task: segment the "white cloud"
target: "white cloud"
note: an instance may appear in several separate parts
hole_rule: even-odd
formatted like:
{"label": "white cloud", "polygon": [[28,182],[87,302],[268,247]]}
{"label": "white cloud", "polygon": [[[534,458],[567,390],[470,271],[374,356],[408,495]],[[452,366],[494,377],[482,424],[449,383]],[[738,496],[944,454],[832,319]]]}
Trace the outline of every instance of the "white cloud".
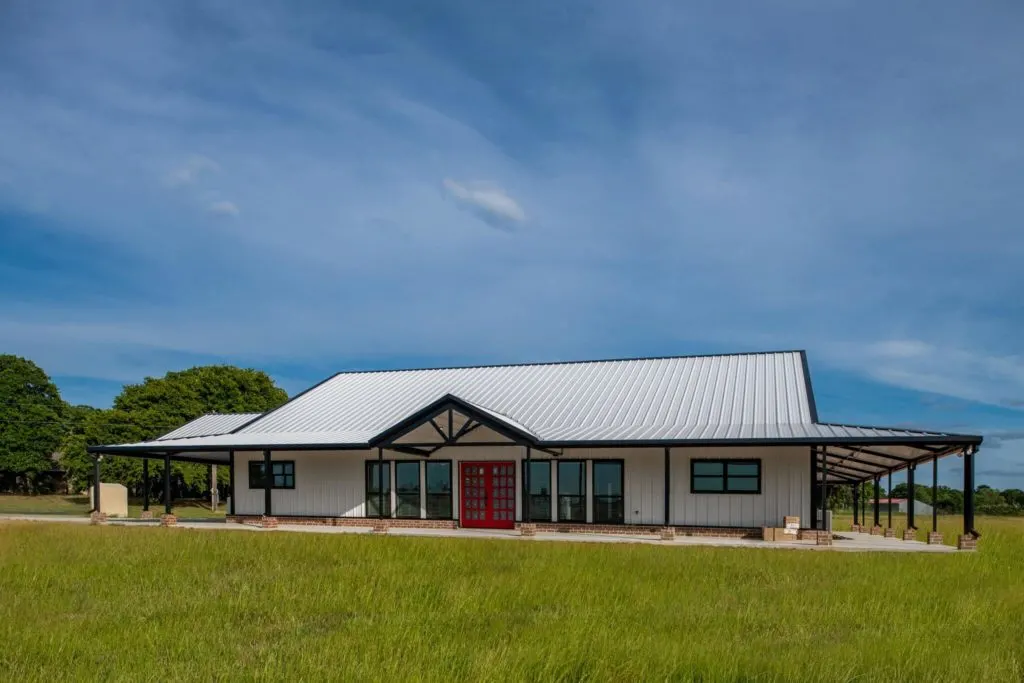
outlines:
{"label": "white cloud", "polygon": [[239,207],[234,203],[230,201],[218,201],[211,203],[208,207],[208,211],[213,214],[225,216],[237,216],[240,212]]}
{"label": "white cloud", "polygon": [[193,155],[183,164],[167,173],[164,179],[164,185],[173,188],[191,185],[197,182],[200,176],[207,172],[215,172],[220,170],[219,165],[210,158],[200,155]]}
{"label": "white cloud", "polygon": [[1024,357],[1013,355],[992,355],[949,346],[942,346],[915,339],[892,339],[863,345],[851,344],[838,345],[830,349],[829,355],[832,362],[861,371],[873,379],[896,386],[1012,408],[1021,408],[1024,404]]}
{"label": "white cloud", "polygon": [[463,183],[450,179],[444,179],[444,185],[450,195],[463,204],[482,211],[499,220],[521,223],[526,220],[526,215],[522,207],[501,188],[490,184],[476,182],[470,183]]}

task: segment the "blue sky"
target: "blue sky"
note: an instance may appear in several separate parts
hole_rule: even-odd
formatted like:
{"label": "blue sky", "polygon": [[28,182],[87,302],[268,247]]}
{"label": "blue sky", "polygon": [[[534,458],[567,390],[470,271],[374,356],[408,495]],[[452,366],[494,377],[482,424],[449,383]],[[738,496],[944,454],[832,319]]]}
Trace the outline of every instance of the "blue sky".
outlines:
{"label": "blue sky", "polygon": [[[12,2],[0,7],[0,349],[32,358],[54,376],[67,400],[106,406],[124,383],[201,363],[226,362],[266,369],[292,394],[337,369],[807,348],[823,419],[984,433],[978,480],[1024,488],[1024,124],[1024,52],[1021,3],[781,1],[722,5],[716,2],[325,2]],[[942,479],[954,483],[959,462],[943,462]]]}

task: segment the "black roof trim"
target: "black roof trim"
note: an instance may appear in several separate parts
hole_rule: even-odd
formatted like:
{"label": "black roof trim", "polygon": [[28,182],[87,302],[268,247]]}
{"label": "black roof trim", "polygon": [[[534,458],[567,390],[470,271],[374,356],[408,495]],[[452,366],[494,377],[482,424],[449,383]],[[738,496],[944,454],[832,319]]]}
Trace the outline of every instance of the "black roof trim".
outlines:
{"label": "black roof trim", "polygon": [[723,353],[713,353],[631,357],[552,361],[484,364],[476,365],[425,367],[382,369],[349,370],[337,372],[334,376],[345,374],[387,373],[425,371],[475,369],[513,367],[544,366],[603,363],[654,360],[662,360],[746,356],[793,354],[801,354],[806,352],[798,349],[779,350]]}
{"label": "black roof trim", "polygon": [[[794,445],[831,446],[865,446],[876,445],[913,446],[917,444],[956,446],[978,446],[982,441],[982,436],[940,435],[935,437],[925,436],[903,437],[845,437],[819,438],[805,437],[783,438],[685,439],[598,441],[536,441],[530,445],[549,448],[611,448],[739,446],[787,446]],[[208,446],[179,446],[174,449],[178,452],[197,451],[218,452],[232,450],[240,451],[259,450],[292,451],[303,450],[367,450],[378,446],[369,443],[308,444],[237,444],[212,448]],[[152,447],[108,445],[88,447],[88,453],[150,452],[163,454],[166,450]],[[927,460],[934,456],[934,452],[930,451],[920,459]]]}
{"label": "black roof trim", "polygon": [[512,425],[503,423],[479,409],[473,404],[453,394],[447,394],[415,412],[386,429],[369,441],[370,448],[391,444],[391,440],[401,436],[451,407],[518,443],[536,444],[535,436]]}
{"label": "black roof trim", "polygon": [[818,423],[818,414],[809,367],[806,350],[799,350],[804,378],[805,386],[810,414],[811,422]]}

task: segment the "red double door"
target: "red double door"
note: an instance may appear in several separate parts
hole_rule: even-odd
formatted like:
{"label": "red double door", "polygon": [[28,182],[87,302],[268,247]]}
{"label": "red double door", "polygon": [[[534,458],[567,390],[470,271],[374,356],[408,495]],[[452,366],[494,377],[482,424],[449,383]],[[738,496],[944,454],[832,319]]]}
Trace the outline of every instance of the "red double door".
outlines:
{"label": "red double door", "polygon": [[516,491],[515,462],[460,462],[460,525],[464,527],[487,528],[514,528]]}

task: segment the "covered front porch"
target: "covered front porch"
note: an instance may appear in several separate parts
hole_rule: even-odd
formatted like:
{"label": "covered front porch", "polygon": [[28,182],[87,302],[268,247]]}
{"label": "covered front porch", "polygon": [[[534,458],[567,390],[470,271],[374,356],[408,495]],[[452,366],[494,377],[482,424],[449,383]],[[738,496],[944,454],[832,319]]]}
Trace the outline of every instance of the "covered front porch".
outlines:
{"label": "covered front porch", "polygon": [[[163,472],[164,525],[175,525],[170,483],[170,464],[177,461],[225,466],[230,469],[230,520],[266,528],[316,525],[324,527],[398,533],[432,532],[463,533],[470,529],[531,535],[598,535],[666,540],[710,537],[762,543],[762,527],[781,527],[785,517],[799,517],[800,537],[784,543],[875,547],[893,536],[891,520],[882,528],[877,501],[881,479],[905,470],[912,491],[917,467],[931,463],[933,488],[937,486],[939,461],[949,456],[963,457],[965,507],[960,547],[973,548],[978,535],[974,529],[973,470],[978,438],[914,431],[816,424],[786,435],[643,441],[600,442],[544,441],[516,422],[449,395],[404,418],[361,447],[340,443],[298,443],[261,436],[263,443],[232,434],[197,440],[193,437],[167,438],[139,445],[94,447],[95,458],[111,455],[142,458],[146,481],[150,459],[159,459]],[[853,532],[861,536],[842,538],[843,529],[826,529],[829,490],[840,485],[853,488],[855,500]],[[875,483],[874,524],[866,524],[867,501],[860,488],[865,481]],[[933,515],[931,544],[939,545],[937,513]],[[912,531],[919,524],[911,509],[907,525]],[[147,489],[143,509],[150,510]],[[94,473],[99,482],[99,460]]]}

